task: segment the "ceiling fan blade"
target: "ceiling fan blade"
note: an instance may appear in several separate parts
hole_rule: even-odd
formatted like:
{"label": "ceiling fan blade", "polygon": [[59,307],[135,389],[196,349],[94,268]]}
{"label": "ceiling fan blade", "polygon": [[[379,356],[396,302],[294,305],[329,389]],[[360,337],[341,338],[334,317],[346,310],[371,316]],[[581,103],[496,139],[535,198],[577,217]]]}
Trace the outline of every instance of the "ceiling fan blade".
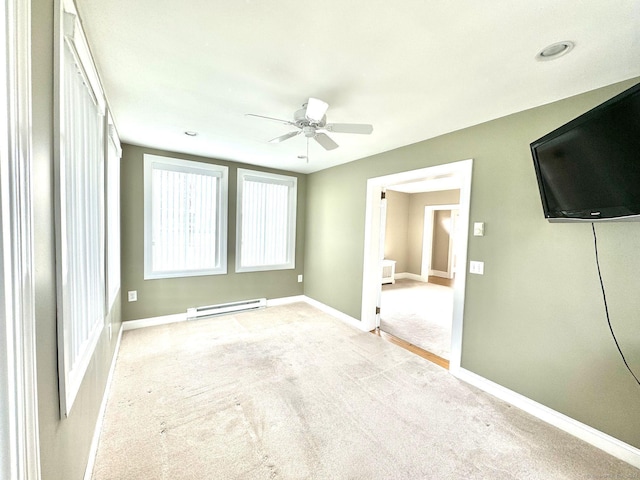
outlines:
{"label": "ceiling fan blade", "polygon": [[323,128],[330,132],[342,133],[365,134],[371,134],[373,130],[373,126],[369,124],[361,124],[339,123],[331,123],[326,125]]}
{"label": "ceiling fan blade", "polygon": [[293,131],[281,136],[275,138],[269,141],[269,143],[280,143],[301,133],[301,131]]}
{"label": "ceiling fan blade", "polygon": [[328,103],[318,99],[310,97],[307,103],[305,115],[306,119],[310,121],[318,123],[321,122],[328,108]]}
{"label": "ceiling fan blade", "polygon": [[338,147],[338,144],[331,139],[330,137],[323,133],[317,133],[314,138],[321,146],[327,150],[332,150]]}
{"label": "ceiling fan blade", "polygon": [[267,119],[279,122],[284,124],[291,125],[295,125],[295,123],[290,121],[271,117],[261,115],[253,114],[245,114],[246,116],[250,116],[260,118]]}

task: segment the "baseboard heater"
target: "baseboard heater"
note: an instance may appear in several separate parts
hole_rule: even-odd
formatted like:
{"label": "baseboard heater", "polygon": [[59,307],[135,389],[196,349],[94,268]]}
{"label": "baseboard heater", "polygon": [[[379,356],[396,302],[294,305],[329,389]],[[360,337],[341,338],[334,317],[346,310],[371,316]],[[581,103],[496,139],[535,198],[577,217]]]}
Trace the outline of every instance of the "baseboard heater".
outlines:
{"label": "baseboard heater", "polygon": [[200,318],[223,314],[257,309],[266,307],[266,298],[260,298],[251,300],[241,301],[222,304],[205,306],[190,308],[187,309],[187,320],[192,320]]}

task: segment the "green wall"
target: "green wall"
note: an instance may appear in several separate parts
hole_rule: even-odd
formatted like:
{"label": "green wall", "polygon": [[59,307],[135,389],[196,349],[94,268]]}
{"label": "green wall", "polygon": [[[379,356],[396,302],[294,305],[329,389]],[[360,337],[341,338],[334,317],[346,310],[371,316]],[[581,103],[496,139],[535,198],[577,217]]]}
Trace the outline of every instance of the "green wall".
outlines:
{"label": "green wall", "polygon": [[[485,275],[467,275],[462,354],[462,367],[632,445],[640,448],[640,388],[624,367],[608,330],[596,269],[590,224],[550,224],[544,219],[529,147],[532,141],[634,84],[639,81],[622,83],[309,175],[308,179],[305,294],[358,319],[361,311],[366,182],[369,178],[473,158],[470,222],[486,222],[485,237],[469,237],[468,259],[485,261]],[[597,225],[602,270],[613,327],[630,364],[640,373],[640,356],[638,274],[640,268],[640,223],[601,223]]]}
{"label": "green wall", "polygon": [[116,299],[114,308],[105,320],[105,326],[111,321],[113,334],[110,339],[108,328],[104,328],[68,419],[60,419],[58,387],[57,358],[55,258],[54,185],[53,107],[54,103],[53,79],[54,0],[40,0],[31,2],[32,24],[31,34],[32,100],[32,177],[34,236],[35,296],[37,377],[41,467],[43,480],[81,480],[85,472],[92,440],[120,327],[120,299]]}
{"label": "green wall", "polygon": [[[267,169],[231,162],[151,149],[124,144],[121,167],[122,255],[122,283],[123,299],[122,308],[123,320],[133,320],[186,312],[187,308],[263,297],[270,299],[299,295],[303,295],[303,283],[298,283],[297,277],[304,273],[306,175]],[[228,215],[228,243],[227,274],[178,278],[144,280],[143,217],[143,159],[145,153],[229,166]],[[296,232],[296,269],[259,272],[235,273],[236,214],[237,168],[244,168],[287,174],[298,178],[298,186]],[[128,303],[126,292],[136,289],[138,301]]]}

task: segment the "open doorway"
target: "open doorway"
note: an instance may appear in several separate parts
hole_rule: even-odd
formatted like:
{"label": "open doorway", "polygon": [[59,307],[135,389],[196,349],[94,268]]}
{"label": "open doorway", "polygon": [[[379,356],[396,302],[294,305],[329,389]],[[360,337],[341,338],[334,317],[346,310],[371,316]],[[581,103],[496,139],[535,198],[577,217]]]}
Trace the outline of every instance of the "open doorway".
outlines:
{"label": "open doorway", "polygon": [[[429,187],[438,190],[433,185],[438,184],[440,190],[459,190],[459,201],[447,203],[459,205],[457,217],[458,221],[458,234],[453,245],[453,265],[461,265],[452,288],[450,345],[449,352],[450,361],[449,366],[451,372],[459,369],[461,355],[465,282],[464,267],[466,263],[468,236],[472,159],[442,165],[370,179],[367,184],[367,196],[364,253],[362,319],[365,328],[372,330],[378,326],[380,321],[379,311],[382,301],[382,275],[385,245],[380,241],[384,223],[381,217],[382,197],[381,193],[389,187],[396,188],[400,185],[422,184],[424,191],[429,191]],[[407,277],[411,280],[418,280],[429,285],[428,278],[423,278],[422,265],[422,247],[417,269],[409,270]],[[423,225],[421,220],[419,244],[423,244]],[[396,279],[396,285],[399,280],[404,280],[400,274]],[[411,262],[416,262],[416,258],[411,258]]]}
{"label": "open doorway", "polygon": [[456,177],[436,181],[430,180],[387,186],[385,198],[387,206],[383,210],[387,217],[380,219],[387,228],[381,228],[385,263],[394,262],[394,278],[383,277],[380,304],[380,331],[417,347],[441,359],[440,364],[447,365],[450,357],[457,242],[456,233],[460,191]]}

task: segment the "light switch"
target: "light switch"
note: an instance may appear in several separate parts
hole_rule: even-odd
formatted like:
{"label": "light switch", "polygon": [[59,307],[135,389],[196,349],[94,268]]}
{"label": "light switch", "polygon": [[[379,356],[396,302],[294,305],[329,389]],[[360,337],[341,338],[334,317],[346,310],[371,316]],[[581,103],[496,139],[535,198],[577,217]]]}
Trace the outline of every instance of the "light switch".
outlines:
{"label": "light switch", "polygon": [[470,273],[475,274],[483,275],[484,271],[484,262],[478,261],[470,261],[470,265],[469,269]]}
{"label": "light switch", "polygon": [[484,222],[475,222],[473,228],[473,235],[476,236],[484,236]]}
{"label": "light switch", "polygon": [[303,275],[298,275],[298,283],[302,283],[303,281]]}
{"label": "light switch", "polygon": [[137,301],[137,291],[128,291],[128,300],[129,302],[133,302]]}

